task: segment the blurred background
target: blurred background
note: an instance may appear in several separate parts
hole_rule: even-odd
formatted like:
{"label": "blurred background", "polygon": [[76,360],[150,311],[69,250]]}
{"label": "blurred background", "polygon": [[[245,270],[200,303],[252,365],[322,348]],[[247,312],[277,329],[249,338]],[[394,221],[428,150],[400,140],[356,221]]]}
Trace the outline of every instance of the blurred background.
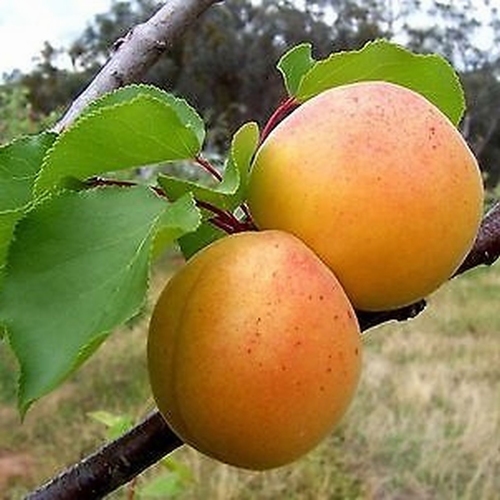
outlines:
{"label": "blurred background", "polygon": [[[429,308],[415,320],[378,327],[365,334],[365,367],[358,396],[340,428],[314,452],[292,465],[267,473],[251,473],[220,465],[184,447],[111,498],[256,499],[444,499],[494,500],[500,497],[500,271],[497,264],[490,269],[478,269],[445,285],[429,299]],[[479,160],[488,192],[488,204],[497,197],[500,175],[500,14],[494,1],[354,0],[229,0],[211,9],[149,72],[145,80],[186,98],[203,116],[208,125],[206,149],[214,156],[223,155],[235,130],[248,119],[263,124],[286,94],[275,63],[288,48],[303,41],[312,41],[316,59],[335,51],[359,48],[368,41],[382,36],[421,53],[436,52],[447,58],[458,71],[465,90],[468,109],[460,129]],[[148,310],[143,315],[115,333],[86,365],[61,388],[35,405],[21,425],[16,408],[16,363],[8,349],[0,343],[0,499],[19,499],[30,489],[96,448],[104,439],[142,417],[152,406],[147,380],[144,352]],[[46,41],[34,50],[32,63],[4,68],[0,86],[0,145],[19,135],[36,132],[52,124],[89,82],[113,50],[114,43],[134,25],[150,17],[161,3],[153,0],[98,2],[89,18],[80,18],[74,37],[64,36],[65,43],[51,39],[50,19],[39,19],[42,26],[47,22]],[[151,292],[152,302],[161,285],[182,262],[174,249],[158,263]],[[192,167],[182,164],[175,167],[192,176]],[[71,12],[72,3],[59,8]],[[9,2],[0,2],[0,14]],[[8,25],[5,16],[0,32]]]}
{"label": "blurred background", "polygon": [[[495,188],[500,180],[500,108],[500,14],[495,2],[487,0],[430,1],[420,0],[260,0],[228,0],[225,4],[209,9],[195,28],[189,31],[149,72],[145,80],[184,97],[203,115],[211,128],[206,148],[223,151],[232,133],[245,121],[256,120],[262,125],[285,94],[281,78],[275,67],[277,60],[290,47],[303,41],[311,41],[314,46],[314,57],[321,58],[334,51],[359,48],[368,41],[382,36],[421,53],[436,52],[447,58],[459,72],[466,92],[468,111],[461,125],[463,133],[479,159],[488,187]],[[67,15],[74,7],[53,0],[53,17],[61,16],[59,23],[71,22],[72,30],[59,28],[50,17],[38,20],[41,31],[47,23],[46,41],[34,51],[29,69],[23,57],[18,70],[10,61],[8,69],[4,69],[0,91],[0,143],[22,132],[35,130],[48,117],[57,116],[93,77],[110,54],[116,41],[126,34],[130,27],[150,17],[162,2],[151,0],[112,1],[108,10],[87,19]],[[19,28],[11,50],[5,47],[3,53],[14,53],[25,37]],[[51,41],[51,25],[63,43]],[[9,13],[9,0],[3,0],[0,9]],[[1,31],[10,19],[5,15]],[[90,1],[84,12],[91,12]],[[95,7],[107,3],[102,0]]]}

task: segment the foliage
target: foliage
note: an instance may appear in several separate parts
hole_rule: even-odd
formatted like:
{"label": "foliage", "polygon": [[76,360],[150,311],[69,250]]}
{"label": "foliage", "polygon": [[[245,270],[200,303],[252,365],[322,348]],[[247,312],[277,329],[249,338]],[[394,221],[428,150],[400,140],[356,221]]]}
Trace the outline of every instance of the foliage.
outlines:
{"label": "foliage", "polygon": [[[248,228],[244,204],[251,160],[260,139],[257,125],[250,121],[235,133],[228,152],[224,173],[220,175],[201,155],[205,137],[204,123],[196,111],[184,100],[149,85],[131,85],[106,95],[91,104],[69,129],[58,136],[48,133],[12,142],[0,150],[4,185],[0,194],[3,261],[8,257],[0,299],[0,319],[20,366],[19,406],[22,414],[35,401],[55,388],[71,374],[96,350],[112,329],[136,315],[141,310],[147,290],[150,262],[177,239],[186,257],[222,234],[213,229],[235,232]],[[370,79],[372,72],[377,70],[377,78],[395,81],[402,75],[403,83],[418,91],[431,94],[436,104],[456,117],[462,114],[462,94],[455,75],[446,62],[439,58],[413,56],[386,42],[379,43],[315,63],[308,53],[293,48],[282,60],[280,68],[290,91],[300,90],[305,81],[310,86],[306,96],[346,81],[336,76],[342,72],[352,79],[353,73],[344,72],[349,65],[356,68],[355,80]],[[158,178],[159,186],[140,186],[110,178],[101,180],[98,175],[178,160],[190,160],[198,163],[214,175],[217,181],[211,185],[203,185],[161,174]],[[370,55],[376,49],[376,64]],[[303,65],[304,54],[310,64]]]}
{"label": "foliage", "polygon": [[[453,123],[458,124],[464,112],[464,102],[462,90],[456,74],[451,66],[447,66],[441,57],[433,55],[424,56],[411,53],[399,46],[391,44],[382,39],[367,44],[359,51],[342,52],[334,53],[322,61],[316,61],[311,57],[312,47],[308,44],[299,45],[284,55],[278,65],[284,76],[288,92],[302,102],[307,100],[332,87],[369,79],[389,81],[415,90],[439,107]],[[440,84],[437,78],[442,78]]]}
{"label": "foliage", "polygon": [[6,143],[14,138],[25,134],[34,133],[37,129],[37,124],[33,114],[31,105],[28,99],[28,92],[25,87],[17,85],[4,85],[0,87],[0,144]]}

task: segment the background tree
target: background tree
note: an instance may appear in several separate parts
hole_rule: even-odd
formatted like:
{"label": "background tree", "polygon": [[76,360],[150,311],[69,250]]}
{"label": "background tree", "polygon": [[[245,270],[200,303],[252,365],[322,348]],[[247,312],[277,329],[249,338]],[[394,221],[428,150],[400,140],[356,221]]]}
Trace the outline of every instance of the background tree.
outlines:
{"label": "background tree", "polygon": [[[414,9],[410,9],[410,14],[404,21],[402,30],[407,39],[408,47],[423,52],[439,52],[449,59],[459,72],[465,90],[467,102],[467,113],[462,123],[462,131],[478,158],[485,176],[487,186],[491,188],[496,186],[500,180],[499,161],[500,157],[499,128],[499,115],[490,111],[500,106],[500,83],[498,79],[500,68],[500,52],[498,48],[500,40],[500,19],[497,7],[488,1],[478,2],[464,0],[460,2],[450,3],[432,2],[425,11],[425,25],[415,21]],[[415,10],[420,2],[415,2]]]}
{"label": "background tree", "polygon": [[[275,70],[276,62],[287,47],[305,40],[311,41],[315,48],[315,57],[320,58],[332,51],[355,49],[374,38],[383,37],[398,41],[419,52],[436,52],[446,56],[459,71],[466,91],[469,110],[462,124],[463,132],[479,159],[488,187],[494,188],[500,180],[500,153],[498,116],[490,111],[500,105],[499,60],[500,20],[497,8],[490,2],[465,0],[453,3],[380,0],[289,0],[269,1],[234,0],[209,11],[196,30],[191,32],[146,74],[144,80],[185,97],[201,112],[212,128],[207,144],[218,152],[226,146],[231,133],[242,123],[251,118],[263,124],[283,95],[281,80]],[[78,94],[112,52],[130,26],[144,21],[156,10],[160,2],[156,0],[114,1],[108,13],[97,14],[70,47],[56,49],[48,43],[42,48],[38,63],[30,73],[15,75],[15,81],[28,89],[28,97],[33,114],[45,115],[56,109],[62,109],[71,98]],[[73,64],[72,69],[60,69],[55,61],[61,51],[68,54]]]}

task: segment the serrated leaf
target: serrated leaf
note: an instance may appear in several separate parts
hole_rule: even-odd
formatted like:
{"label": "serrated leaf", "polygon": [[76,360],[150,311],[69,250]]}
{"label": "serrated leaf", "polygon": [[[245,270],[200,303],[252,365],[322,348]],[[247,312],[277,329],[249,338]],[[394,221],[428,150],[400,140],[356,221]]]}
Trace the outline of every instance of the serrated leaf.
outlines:
{"label": "serrated leaf", "polygon": [[174,241],[190,234],[195,233],[202,223],[202,216],[191,193],[188,193],[175,201],[170,205],[169,210],[165,211],[159,221],[158,228],[155,237],[153,252],[153,257],[157,256],[168,246]]}
{"label": "serrated leaf", "polygon": [[162,174],[157,178],[160,185],[171,199],[175,199],[187,193],[192,193],[197,200],[204,201],[224,210],[232,210],[243,202],[248,181],[248,174],[253,155],[257,147],[259,138],[259,130],[257,124],[252,121],[243,125],[234,135],[226,164],[222,181],[213,188],[206,187],[197,183]]}
{"label": "serrated leaf", "polygon": [[283,55],[278,62],[277,67],[284,79],[286,89],[290,95],[296,95],[303,77],[311,68],[316,63],[312,56],[312,47],[310,43],[303,43],[294,47]]}
{"label": "serrated leaf", "polygon": [[11,241],[15,225],[33,201],[33,186],[44,157],[48,149],[54,142],[56,135],[51,133],[43,133],[39,135],[23,137],[8,144],[0,147],[0,269],[4,265],[8,248]]}
{"label": "serrated leaf", "polygon": [[[108,106],[96,106],[95,112],[88,112],[71,127],[61,134],[46,158],[36,184],[36,193],[55,190],[64,183],[67,178],[85,179],[98,174],[177,160],[194,158],[200,152],[204,131],[199,126],[201,120],[196,113],[184,100],[162,93],[160,98],[151,92],[139,92],[129,100],[119,98],[122,94],[108,96],[104,102],[109,102]],[[133,89],[125,89],[126,95],[131,94]]]}
{"label": "serrated leaf", "polygon": [[200,148],[203,143],[205,138],[205,126],[201,117],[187,101],[152,85],[138,84],[131,84],[108,93],[93,102],[87,107],[82,115],[90,114],[100,109],[131,101],[138,96],[145,95],[161,100],[167,105],[173,108],[184,125],[189,128],[196,134]]}
{"label": "serrated leaf", "polygon": [[32,200],[32,192],[35,179],[47,151],[53,143],[57,136],[51,133],[43,133],[39,135],[23,137],[1,147],[0,148],[0,213],[25,208]]}
{"label": "serrated leaf", "polygon": [[[326,59],[316,62],[303,74],[299,84],[295,86],[294,94],[298,100],[303,102],[328,89],[337,86],[362,81],[382,80],[402,85],[420,93],[442,110],[454,124],[458,124],[465,109],[464,93],[457,75],[451,65],[443,58],[437,54],[425,55],[413,53],[400,46],[384,40],[378,40],[366,44],[361,50],[334,53]],[[295,73],[294,78],[299,78]]]}
{"label": "serrated leaf", "polygon": [[211,243],[227,235],[224,231],[216,227],[206,220],[200,225],[196,231],[187,234],[178,240],[180,249],[183,256],[186,260],[188,260],[199,251]]}
{"label": "serrated leaf", "polygon": [[129,188],[109,188],[80,192],[65,192],[42,203],[32,210],[17,226],[15,239],[10,250],[4,285],[0,293],[0,322],[6,329],[10,344],[19,361],[21,371],[19,393],[19,407],[23,414],[32,402],[51,391],[78,367],[100,344],[113,328],[134,316],[142,307],[147,287],[151,248],[157,232],[165,229],[165,224],[183,228],[185,232],[194,231],[192,214],[179,213],[169,219],[165,213],[178,207],[160,198],[144,187]]}

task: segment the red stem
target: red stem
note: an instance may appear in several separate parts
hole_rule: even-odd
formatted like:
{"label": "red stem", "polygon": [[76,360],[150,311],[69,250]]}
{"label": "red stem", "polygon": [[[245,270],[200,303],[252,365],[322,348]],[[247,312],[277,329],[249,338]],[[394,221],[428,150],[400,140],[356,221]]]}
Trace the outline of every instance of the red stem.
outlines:
{"label": "red stem", "polygon": [[[245,215],[245,220],[241,221],[230,212],[221,209],[207,202],[200,200],[196,200],[196,204],[201,208],[211,212],[216,216],[209,220],[217,227],[229,234],[252,230],[256,230],[247,208],[243,205],[241,205]],[[119,180],[96,177],[92,177],[85,182],[85,185],[90,188],[97,187],[113,186],[122,187],[133,187],[138,185],[135,181]],[[158,196],[167,197],[162,188],[149,185],[148,187],[154,191]]]}
{"label": "red stem", "polygon": [[195,159],[196,163],[200,165],[200,166],[217,180],[222,182],[222,177],[221,175],[213,165],[205,158],[199,155],[195,157]]}
{"label": "red stem", "polygon": [[[140,185],[133,181],[120,180],[112,179],[97,177],[92,177],[85,181],[85,185],[90,188],[99,187],[111,186],[122,187],[134,187]],[[148,185],[147,187],[155,192],[159,196],[167,198],[166,194],[161,187]]]}
{"label": "red stem", "polygon": [[199,200],[196,200],[197,205],[201,208],[209,211],[216,215],[214,218],[210,219],[211,222],[218,227],[222,229],[229,234],[232,234],[238,232],[242,232],[248,229],[248,224],[246,224],[237,219],[231,212],[223,210],[207,202]]}
{"label": "red stem", "polygon": [[260,142],[261,143],[266,139],[269,134],[277,125],[300,105],[299,101],[293,96],[289,96],[279,105],[268,120],[263,129],[261,133]]}

